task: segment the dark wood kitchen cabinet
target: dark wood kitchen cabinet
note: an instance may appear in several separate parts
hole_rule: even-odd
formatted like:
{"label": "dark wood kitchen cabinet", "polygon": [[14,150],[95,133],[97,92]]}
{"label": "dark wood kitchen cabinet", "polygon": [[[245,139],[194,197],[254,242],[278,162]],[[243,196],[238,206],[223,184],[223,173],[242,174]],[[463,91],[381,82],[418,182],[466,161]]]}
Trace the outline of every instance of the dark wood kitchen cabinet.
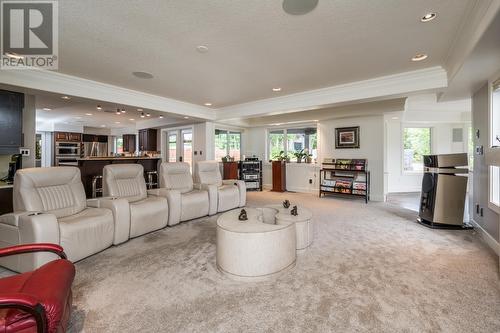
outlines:
{"label": "dark wood kitchen cabinet", "polygon": [[57,141],[66,142],[82,142],[82,135],[81,133],[63,132],[54,132],[54,139],[57,143]]}
{"label": "dark wood kitchen cabinet", "polygon": [[123,137],[123,151],[132,153],[135,152],[136,148],[136,135],[134,134],[124,134]]}
{"label": "dark wood kitchen cabinet", "polygon": [[24,94],[17,93],[3,90],[0,90],[0,154],[14,154],[19,153],[19,148],[23,145],[22,122],[22,116],[24,105]]}
{"label": "dark wood kitchen cabinet", "polygon": [[139,130],[139,150],[142,151],[157,151],[157,129],[141,129],[143,130]]}

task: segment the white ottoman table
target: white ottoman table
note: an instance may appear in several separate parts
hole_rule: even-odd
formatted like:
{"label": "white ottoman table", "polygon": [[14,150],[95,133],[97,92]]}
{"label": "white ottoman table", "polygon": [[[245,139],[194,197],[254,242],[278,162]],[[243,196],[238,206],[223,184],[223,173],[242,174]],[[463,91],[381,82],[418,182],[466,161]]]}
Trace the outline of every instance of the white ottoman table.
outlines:
{"label": "white ottoman table", "polygon": [[246,208],[248,221],[239,221],[240,208],[221,215],[217,221],[216,263],[219,270],[232,278],[240,280],[261,280],[280,273],[289,268],[294,267],[296,259],[296,234],[295,227],[291,224],[273,224],[275,212],[268,208]]}
{"label": "white ottoman table", "polygon": [[295,224],[296,230],[296,249],[299,250],[305,249],[311,245],[313,240],[313,232],[312,213],[308,209],[298,206],[298,216],[291,215],[292,205],[288,208],[284,208],[283,205],[268,205],[267,208],[272,208],[277,210],[278,214],[275,216],[277,224]]}

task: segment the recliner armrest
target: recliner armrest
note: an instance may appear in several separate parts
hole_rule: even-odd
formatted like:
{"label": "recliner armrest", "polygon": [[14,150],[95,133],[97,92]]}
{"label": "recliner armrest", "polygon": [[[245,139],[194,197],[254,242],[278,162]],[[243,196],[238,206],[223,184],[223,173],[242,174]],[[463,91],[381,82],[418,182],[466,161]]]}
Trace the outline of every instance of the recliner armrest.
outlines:
{"label": "recliner armrest", "polygon": [[168,193],[168,191],[172,191],[165,188],[158,188],[156,189],[151,189],[147,190],[147,192],[148,196],[152,195],[153,196],[167,197]]}
{"label": "recliner armrest", "polygon": [[238,187],[240,198],[240,202],[239,207],[242,207],[246,205],[246,185],[244,181],[240,180],[224,180],[222,181],[223,185],[235,185]]}
{"label": "recliner armrest", "polygon": [[[9,224],[0,223],[0,235],[7,231],[14,232],[19,236],[15,241],[2,239],[5,243],[9,243],[13,245],[23,244],[46,243],[60,244],[59,224],[55,215],[46,213],[26,212],[21,213],[15,213],[6,217],[1,218],[9,222]],[[0,264],[12,270],[19,272],[23,272],[30,271],[37,268],[46,263],[59,258],[54,254],[46,252],[39,253],[33,253],[14,255],[8,258],[4,258],[0,260]],[[11,223],[17,223],[17,225],[10,224]]]}
{"label": "recliner armrest", "polygon": [[193,188],[199,190],[204,190],[208,192],[209,198],[209,215],[213,215],[217,213],[218,203],[218,190],[217,185],[212,184],[208,184],[196,183],[194,185],[193,183]]}
{"label": "recliner armrest", "polygon": [[172,226],[180,223],[181,213],[181,194],[179,190],[168,189],[164,188],[159,188],[153,189],[148,190],[148,195],[158,196],[163,197],[167,199],[168,209],[168,226]]}
{"label": "recliner armrest", "polygon": [[114,231],[113,244],[117,245],[127,241],[130,236],[130,212],[129,203],[126,199],[122,198],[110,197],[103,197],[101,198],[87,199],[87,206],[95,208],[105,208],[111,210],[113,215],[114,225]]}
{"label": "recliner armrest", "polygon": [[9,213],[2,215],[0,215],[0,223],[1,223],[17,227],[19,226],[19,221],[21,216],[33,214],[38,214],[41,212],[30,211],[26,211],[24,212],[19,212]]}

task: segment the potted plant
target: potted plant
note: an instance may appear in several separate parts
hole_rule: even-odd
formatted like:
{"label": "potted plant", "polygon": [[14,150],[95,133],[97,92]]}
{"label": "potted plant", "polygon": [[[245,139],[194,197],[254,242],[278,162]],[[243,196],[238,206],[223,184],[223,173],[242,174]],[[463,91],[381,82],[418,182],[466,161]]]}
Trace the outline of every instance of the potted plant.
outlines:
{"label": "potted plant", "polygon": [[303,158],[304,158],[304,150],[300,150],[302,151],[297,151],[293,153],[293,154],[296,159],[297,163],[301,163]]}
{"label": "potted plant", "polygon": [[308,148],[304,149],[304,159],[306,163],[312,163],[312,154],[310,154],[308,149],[306,149]]}
{"label": "potted plant", "polygon": [[288,157],[285,155],[284,151],[280,151],[279,153],[274,155],[273,158],[273,160],[282,161],[287,161],[288,163]]}

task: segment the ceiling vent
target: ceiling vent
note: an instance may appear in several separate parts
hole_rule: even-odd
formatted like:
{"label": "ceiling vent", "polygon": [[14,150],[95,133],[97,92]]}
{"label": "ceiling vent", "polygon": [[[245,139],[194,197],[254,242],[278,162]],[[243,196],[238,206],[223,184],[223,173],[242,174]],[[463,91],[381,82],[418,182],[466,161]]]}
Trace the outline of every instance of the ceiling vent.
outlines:
{"label": "ceiling vent", "polygon": [[283,4],[282,6],[284,11],[289,14],[292,15],[302,15],[306,14],[310,12],[316,8],[319,0],[283,0]]}

